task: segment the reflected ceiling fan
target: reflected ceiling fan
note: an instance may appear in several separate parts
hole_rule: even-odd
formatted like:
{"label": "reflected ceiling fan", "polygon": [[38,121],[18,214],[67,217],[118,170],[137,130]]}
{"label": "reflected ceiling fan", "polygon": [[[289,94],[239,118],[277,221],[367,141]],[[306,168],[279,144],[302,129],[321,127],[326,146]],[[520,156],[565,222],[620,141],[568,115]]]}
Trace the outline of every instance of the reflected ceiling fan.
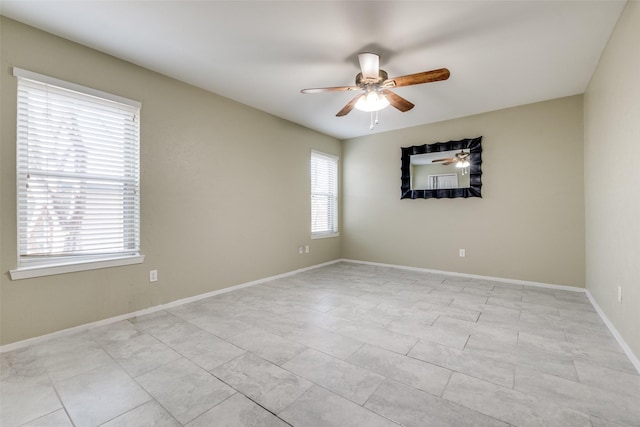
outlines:
{"label": "reflected ceiling fan", "polygon": [[444,158],[432,160],[432,163],[442,162],[443,165],[449,165],[455,163],[468,161],[469,160],[470,152],[466,152],[462,150],[458,153],[456,153],[454,157],[448,158]]}
{"label": "reflected ceiling fan", "polygon": [[368,112],[376,112],[390,105],[402,112],[410,111],[415,104],[389,90],[393,88],[446,80],[450,77],[450,71],[445,68],[437,69],[393,78],[389,78],[387,72],[379,68],[379,55],[373,53],[365,52],[358,55],[361,71],[356,75],[355,86],[346,86],[302,89],[301,93],[316,93],[340,91],[362,91],[340,110],[335,116],[339,117],[347,115],[353,108]]}
{"label": "reflected ceiling fan", "polygon": [[470,165],[470,152],[466,152],[462,149],[460,152],[455,154],[454,157],[437,159],[433,160],[432,159],[432,163],[440,163],[443,165],[450,165],[455,163],[456,168],[462,168],[462,174],[464,175],[468,173],[468,169]]}

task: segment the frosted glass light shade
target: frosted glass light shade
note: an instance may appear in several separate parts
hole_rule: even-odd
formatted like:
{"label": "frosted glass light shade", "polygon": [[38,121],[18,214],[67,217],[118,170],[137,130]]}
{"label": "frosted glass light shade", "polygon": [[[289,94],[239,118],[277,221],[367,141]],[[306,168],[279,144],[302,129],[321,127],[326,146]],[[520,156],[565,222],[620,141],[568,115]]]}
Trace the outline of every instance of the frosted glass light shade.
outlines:
{"label": "frosted glass light shade", "polygon": [[379,94],[375,91],[371,91],[361,96],[356,103],[355,108],[361,111],[370,112],[378,111],[386,108],[389,104],[389,102],[384,95]]}

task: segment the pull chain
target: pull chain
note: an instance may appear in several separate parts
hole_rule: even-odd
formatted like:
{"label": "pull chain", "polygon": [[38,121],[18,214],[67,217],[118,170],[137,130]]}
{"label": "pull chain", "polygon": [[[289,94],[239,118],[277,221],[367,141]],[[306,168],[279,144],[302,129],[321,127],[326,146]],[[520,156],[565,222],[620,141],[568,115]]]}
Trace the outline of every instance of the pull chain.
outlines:
{"label": "pull chain", "polygon": [[379,122],[378,115],[378,111],[375,111],[375,121],[374,118],[374,113],[372,110],[370,117],[370,130],[373,130],[376,124],[377,125]]}

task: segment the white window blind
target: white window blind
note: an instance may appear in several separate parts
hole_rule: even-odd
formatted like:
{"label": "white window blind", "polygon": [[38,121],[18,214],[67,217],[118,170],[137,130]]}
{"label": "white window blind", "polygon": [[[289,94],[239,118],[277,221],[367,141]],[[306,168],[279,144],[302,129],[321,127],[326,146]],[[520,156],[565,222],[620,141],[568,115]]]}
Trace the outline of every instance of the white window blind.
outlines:
{"label": "white window blind", "polygon": [[312,237],[326,237],[338,234],[338,158],[330,155],[315,151],[312,151],[310,168],[311,174],[311,225]]}
{"label": "white window blind", "polygon": [[437,175],[428,175],[428,182],[429,184],[427,189],[453,189],[458,188],[458,174],[439,174]]}
{"label": "white window blind", "polygon": [[140,238],[139,103],[19,69],[13,69],[18,81],[17,128],[18,243],[19,268],[101,260],[139,255]]}

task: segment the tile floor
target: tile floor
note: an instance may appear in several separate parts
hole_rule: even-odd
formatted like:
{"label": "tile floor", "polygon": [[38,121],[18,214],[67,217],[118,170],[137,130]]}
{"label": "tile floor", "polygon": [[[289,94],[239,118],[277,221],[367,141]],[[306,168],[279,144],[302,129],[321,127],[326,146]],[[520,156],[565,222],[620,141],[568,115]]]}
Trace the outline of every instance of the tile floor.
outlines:
{"label": "tile floor", "polygon": [[340,263],[65,337],[1,355],[1,426],[24,426],[327,426],[640,426],[640,376],[583,294],[357,264]]}

